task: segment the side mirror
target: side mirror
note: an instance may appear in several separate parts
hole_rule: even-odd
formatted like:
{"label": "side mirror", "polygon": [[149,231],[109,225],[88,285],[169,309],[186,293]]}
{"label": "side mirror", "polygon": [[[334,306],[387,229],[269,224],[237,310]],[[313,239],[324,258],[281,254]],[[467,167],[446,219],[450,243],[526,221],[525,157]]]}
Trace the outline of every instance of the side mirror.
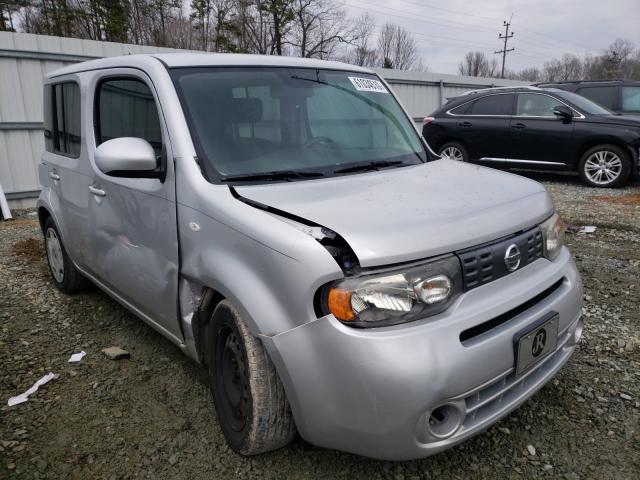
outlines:
{"label": "side mirror", "polygon": [[130,177],[149,177],[158,175],[152,175],[158,166],[158,162],[153,148],[145,139],[130,137],[122,137],[106,141],[98,146],[95,152],[95,161],[98,168],[104,173],[108,175]]}
{"label": "side mirror", "polygon": [[562,105],[560,105],[553,108],[553,114],[559,117],[564,120],[571,120],[573,117],[573,112],[569,107]]}

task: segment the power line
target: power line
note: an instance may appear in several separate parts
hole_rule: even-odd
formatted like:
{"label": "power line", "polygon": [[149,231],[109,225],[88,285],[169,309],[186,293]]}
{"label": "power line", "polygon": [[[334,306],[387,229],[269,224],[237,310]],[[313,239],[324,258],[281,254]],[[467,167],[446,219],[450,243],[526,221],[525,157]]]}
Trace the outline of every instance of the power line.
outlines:
{"label": "power line", "polygon": [[[532,39],[529,43],[547,47],[554,50],[567,50],[568,48],[582,50],[590,50],[589,48],[555,38],[525,27],[520,28],[546,40],[541,40],[525,34],[518,34]],[[481,27],[451,20],[440,19],[441,22],[447,22],[447,24],[435,22],[431,20],[421,20],[427,18],[419,14],[411,13],[410,16],[401,16],[379,11],[373,10],[377,13],[382,13],[387,15],[416,20],[418,17],[422,23],[430,23],[443,26],[449,26],[446,24],[456,25],[460,27],[472,30],[485,31],[486,28]],[[443,8],[428,4],[418,3],[408,0],[401,0],[402,3],[424,7],[466,17],[471,17],[486,20],[497,20],[497,17],[484,16],[452,10]],[[367,8],[358,7],[351,5],[352,7],[367,11],[371,10],[372,6],[389,10],[397,11],[403,13],[409,13],[404,10],[399,9],[376,4],[367,4]]]}
{"label": "power line", "polygon": [[[472,41],[440,35],[426,34],[421,32],[417,32],[404,28],[411,34],[428,38],[430,43],[442,43],[437,40],[446,40],[457,43],[479,47],[492,48],[493,44],[479,41]],[[419,15],[408,16],[391,13],[374,9],[371,5],[364,7],[348,3],[349,6],[356,9],[388,16],[418,21],[422,23],[431,23],[440,26],[448,27],[449,25],[422,19],[425,18]],[[548,53],[536,52],[530,50],[526,50],[531,54],[524,56],[532,58],[537,56],[541,59],[549,59]],[[486,31],[486,28],[466,26],[463,23],[463,28],[468,28],[473,30]],[[399,12],[404,11],[388,7],[375,5],[378,7]],[[351,0],[359,3],[361,0]],[[451,22],[457,24],[458,22]]]}
{"label": "power line", "polygon": [[467,12],[463,12],[447,9],[437,6],[431,4],[427,4],[422,2],[418,3],[407,0],[402,0],[406,3],[422,7],[428,7],[428,8],[458,15],[469,17],[473,17],[491,21],[500,20],[500,18],[494,17],[484,16],[473,14]]}
{"label": "power line", "polygon": [[498,38],[504,40],[504,44],[503,49],[493,52],[496,54],[502,54],[502,61],[501,78],[504,78],[505,70],[505,66],[506,54],[514,50],[514,48],[507,49],[507,43],[509,39],[513,38],[514,33],[509,34],[509,28],[510,24],[513,14],[509,22],[503,20],[503,24],[505,28],[505,35],[499,34]]}
{"label": "power line", "polygon": [[[383,11],[377,10],[369,4],[365,7],[347,3],[350,7],[365,11],[366,12],[372,12],[399,18],[407,19],[420,22],[421,23],[426,23],[444,27],[451,27],[464,28],[477,31],[486,32],[488,29],[480,27],[468,25],[464,23],[448,20],[444,20],[440,22],[434,21],[422,15],[414,14],[408,14],[405,10],[379,5],[375,5],[375,7],[396,12],[404,13],[405,15],[394,14]],[[359,0],[351,0],[364,5],[365,3]]]}

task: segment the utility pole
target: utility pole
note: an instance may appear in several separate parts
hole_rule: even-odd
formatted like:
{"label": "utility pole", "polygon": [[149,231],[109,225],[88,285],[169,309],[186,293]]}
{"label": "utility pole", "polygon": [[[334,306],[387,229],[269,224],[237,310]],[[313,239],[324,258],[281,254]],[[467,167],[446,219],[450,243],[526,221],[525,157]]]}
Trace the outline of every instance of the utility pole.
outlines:
{"label": "utility pole", "polygon": [[507,53],[514,50],[514,48],[507,49],[507,43],[509,39],[513,37],[514,33],[513,32],[509,33],[509,28],[511,24],[511,18],[509,22],[505,21],[502,23],[505,28],[505,35],[499,34],[498,38],[504,40],[503,49],[493,52],[496,54],[502,54],[502,63],[501,78],[504,78],[505,72],[505,62]]}

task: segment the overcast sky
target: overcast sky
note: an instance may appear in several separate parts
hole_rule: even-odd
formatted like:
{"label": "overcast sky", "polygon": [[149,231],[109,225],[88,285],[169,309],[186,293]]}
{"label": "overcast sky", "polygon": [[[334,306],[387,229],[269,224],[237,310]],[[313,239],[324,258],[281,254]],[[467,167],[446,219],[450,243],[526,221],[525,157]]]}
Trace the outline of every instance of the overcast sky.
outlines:
{"label": "overcast sky", "polygon": [[532,66],[541,66],[544,62],[567,53],[583,55],[587,53],[598,54],[618,37],[628,39],[640,47],[640,0],[388,0],[345,0],[347,10],[355,17],[367,12],[375,17],[378,27],[386,22],[398,23],[413,34],[424,62],[433,73],[457,73],[457,66],[468,50],[479,50],[500,60],[493,52],[502,48],[502,41],[497,38],[499,32],[504,33],[503,20],[508,20],[513,15],[510,29],[514,32],[514,37],[508,42],[508,49],[514,46],[515,50],[507,55],[507,69],[518,70]]}

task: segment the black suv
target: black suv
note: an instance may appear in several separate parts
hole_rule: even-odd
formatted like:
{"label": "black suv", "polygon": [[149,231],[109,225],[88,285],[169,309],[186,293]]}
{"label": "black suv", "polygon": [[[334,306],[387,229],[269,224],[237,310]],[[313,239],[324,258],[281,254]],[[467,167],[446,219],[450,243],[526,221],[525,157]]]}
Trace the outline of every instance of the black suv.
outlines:
{"label": "black suv", "polygon": [[637,173],[640,144],[640,118],[616,115],[584,97],[564,90],[531,86],[494,88],[472,91],[452,99],[424,120],[423,135],[428,144],[443,158],[472,162],[499,168],[519,168],[549,170],[577,170],[585,183],[598,187],[612,187],[624,184],[632,173]]}
{"label": "black suv", "polygon": [[541,83],[535,85],[542,87],[552,87],[576,93],[585,97],[605,107],[614,112],[627,115],[635,115],[640,116],[640,81],[628,80],[595,80],[591,81],[571,81],[552,83]]}

